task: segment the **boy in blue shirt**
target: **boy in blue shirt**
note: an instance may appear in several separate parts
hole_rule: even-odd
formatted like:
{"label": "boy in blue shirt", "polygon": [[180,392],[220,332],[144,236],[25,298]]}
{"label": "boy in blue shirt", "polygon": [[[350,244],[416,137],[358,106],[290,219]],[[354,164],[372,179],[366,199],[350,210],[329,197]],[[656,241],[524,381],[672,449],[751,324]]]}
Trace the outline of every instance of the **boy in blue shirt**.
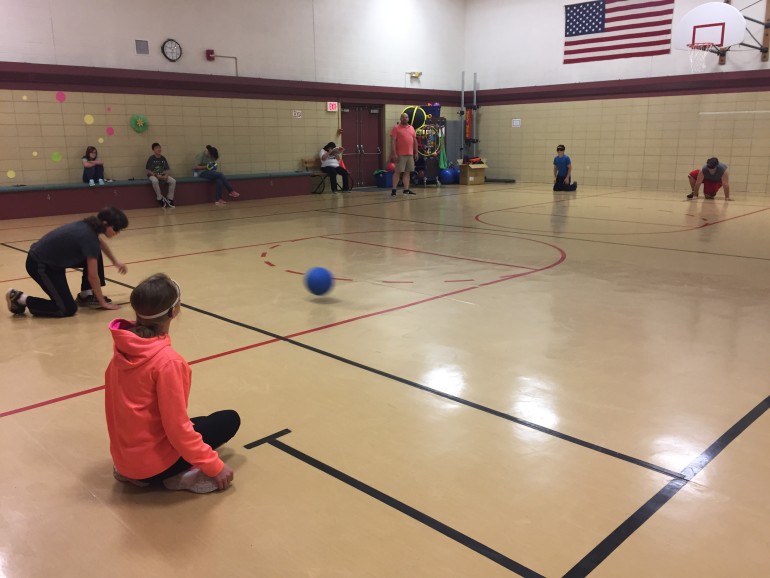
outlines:
{"label": "boy in blue shirt", "polygon": [[577,188],[577,182],[571,182],[571,173],[572,167],[570,157],[565,155],[565,147],[562,143],[557,146],[557,155],[554,159],[554,180],[553,191],[575,191]]}

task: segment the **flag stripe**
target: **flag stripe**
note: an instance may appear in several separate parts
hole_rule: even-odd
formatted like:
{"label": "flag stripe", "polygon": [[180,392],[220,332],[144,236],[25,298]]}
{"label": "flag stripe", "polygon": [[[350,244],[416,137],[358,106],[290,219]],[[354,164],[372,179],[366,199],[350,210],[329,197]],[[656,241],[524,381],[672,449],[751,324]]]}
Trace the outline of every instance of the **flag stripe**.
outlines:
{"label": "flag stripe", "polygon": [[674,0],[596,0],[565,6],[565,29],[564,64],[626,58],[660,55],[670,53]]}
{"label": "flag stripe", "polygon": [[[671,33],[667,30],[661,30],[661,31],[652,33],[648,32],[637,32],[633,34],[620,34],[610,37],[614,40],[629,40],[633,38],[650,38],[654,36],[661,36],[671,38]],[[574,46],[583,46],[595,43],[591,40],[574,40],[574,41],[566,43],[565,52],[567,51],[566,48],[570,48]]]}
{"label": "flag stripe", "polygon": [[600,57],[575,58],[565,59],[565,63],[575,63],[596,61],[603,60],[607,60],[620,59],[632,57],[641,57],[648,56],[665,55],[670,53],[670,48],[666,48],[666,49],[654,51],[649,51],[634,53],[630,53],[624,52],[620,54],[608,55],[603,55]]}
{"label": "flag stripe", "polygon": [[[589,48],[578,49],[566,51],[565,54],[581,54],[604,51],[617,50],[617,46],[613,45],[609,45],[607,46],[593,46]],[[655,46],[665,47],[670,43],[666,40],[660,40],[654,41],[631,43],[624,44],[623,50],[628,50],[633,48]]]}

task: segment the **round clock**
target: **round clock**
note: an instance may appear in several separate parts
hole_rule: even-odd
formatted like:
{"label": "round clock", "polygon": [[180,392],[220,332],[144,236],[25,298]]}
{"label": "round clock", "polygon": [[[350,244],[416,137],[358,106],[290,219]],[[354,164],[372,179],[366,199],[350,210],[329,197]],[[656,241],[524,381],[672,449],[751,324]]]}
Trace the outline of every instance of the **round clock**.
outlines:
{"label": "round clock", "polygon": [[169,61],[173,62],[177,61],[181,58],[182,54],[182,48],[180,44],[176,41],[172,39],[168,39],[163,42],[162,47],[162,53]]}

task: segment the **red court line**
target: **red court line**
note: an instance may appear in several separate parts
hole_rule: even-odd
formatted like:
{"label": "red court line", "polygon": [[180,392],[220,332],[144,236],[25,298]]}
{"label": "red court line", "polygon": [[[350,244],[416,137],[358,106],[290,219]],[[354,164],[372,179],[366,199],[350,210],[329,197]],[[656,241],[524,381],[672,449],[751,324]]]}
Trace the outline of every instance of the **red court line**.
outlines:
{"label": "red court line", "polygon": [[[318,237],[330,240],[364,245],[391,249],[399,251],[407,251],[411,253],[435,256],[458,260],[467,261],[499,266],[525,269],[532,270],[537,270],[534,268],[506,263],[502,263],[467,257],[462,257],[426,251],[422,251],[411,248],[398,247],[348,239],[342,239],[331,237],[324,235]],[[466,230],[461,232],[468,233]]]}
{"label": "red court line", "polygon": [[[276,241],[270,241],[246,245],[222,248],[195,252],[169,255],[148,259],[130,261],[124,264],[131,265],[184,257],[201,255],[226,251],[246,249],[252,248],[275,242]],[[301,241],[317,238],[316,235],[311,237],[306,237],[286,240],[284,243]],[[0,283],[30,279],[30,276],[20,278],[7,280],[0,280]],[[115,266],[105,264],[105,269],[112,268]],[[71,272],[80,272],[75,269],[71,269]]]}
{"label": "red court line", "polygon": [[[770,210],[770,206],[757,210],[727,218],[705,223],[691,227],[684,227],[674,231],[658,231],[642,232],[620,233],[603,233],[579,231],[571,231],[567,234],[576,235],[615,236],[646,235],[658,235],[688,232],[729,221],[746,217],[759,213]],[[551,231],[540,229],[528,229],[506,225],[500,225],[484,221],[481,217],[484,215],[509,211],[516,212],[511,209],[499,209],[482,213],[475,216],[475,220],[486,225],[509,231],[527,231],[539,233],[550,233]],[[622,221],[628,223],[646,224],[645,223],[630,221]]]}
{"label": "red court line", "polygon": [[0,413],[0,418],[27,411],[62,401],[85,395],[104,389],[104,385],[69,394],[41,402],[7,411]]}
{"label": "red court line", "polygon": [[[561,248],[542,241],[531,241],[552,247],[558,251],[560,258],[553,263],[539,269],[526,271],[482,284],[437,295],[410,303],[362,315],[321,326],[297,332],[284,336],[285,340],[348,324],[357,321],[417,306],[422,304],[467,292],[520,277],[526,276],[558,266],[566,259],[566,254]],[[105,385],[80,391],[0,413],[0,418],[24,412],[95,392],[103,389]],[[279,338],[272,338],[249,345],[218,353],[189,362],[190,365],[208,361],[281,341]]]}

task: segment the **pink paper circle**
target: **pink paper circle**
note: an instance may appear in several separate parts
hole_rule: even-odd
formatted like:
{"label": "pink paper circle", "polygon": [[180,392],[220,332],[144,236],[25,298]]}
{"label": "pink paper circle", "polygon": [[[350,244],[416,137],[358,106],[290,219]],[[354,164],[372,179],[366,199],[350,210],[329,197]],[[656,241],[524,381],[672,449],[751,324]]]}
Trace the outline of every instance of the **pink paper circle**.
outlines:
{"label": "pink paper circle", "polygon": [[113,136],[115,132],[114,128],[112,127],[107,127],[106,130],[106,134],[110,136]]}
{"label": "pink paper circle", "polygon": [[107,107],[106,110],[107,112],[111,112],[112,108],[111,107]]}
{"label": "pink paper circle", "polygon": [[57,92],[55,96],[56,100],[61,103],[63,103],[66,99],[66,94],[62,92]]}

